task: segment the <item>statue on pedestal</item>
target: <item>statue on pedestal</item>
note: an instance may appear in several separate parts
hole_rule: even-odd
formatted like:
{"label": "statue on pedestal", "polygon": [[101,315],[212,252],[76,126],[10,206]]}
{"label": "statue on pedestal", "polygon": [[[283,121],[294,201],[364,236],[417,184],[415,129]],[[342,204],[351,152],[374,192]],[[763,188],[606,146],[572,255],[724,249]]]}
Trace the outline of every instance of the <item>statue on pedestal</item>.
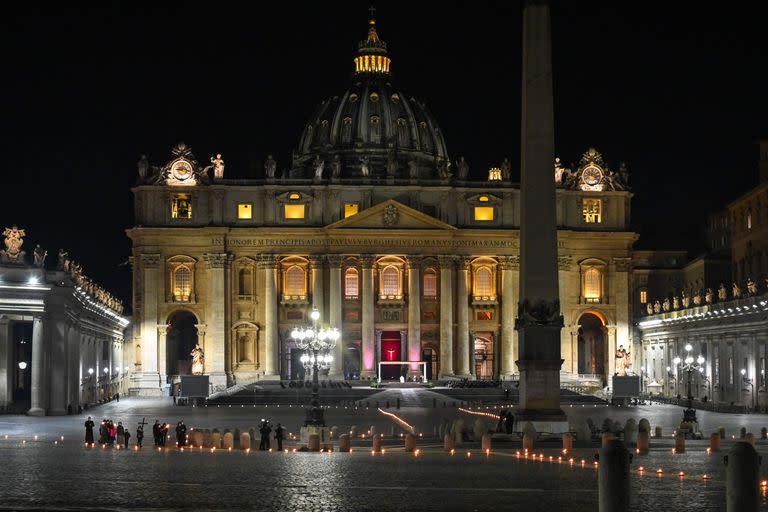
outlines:
{"label": "statue on pedestal", "polygon": [[341,177],[341,162],[340,158],[338,154],[336,154],[333,159],[331,164],[332,178],[336,179]]}
{"label": "statue on pedestal", "polygon": [[409,171],[409,177],[412,179],[418,179],[419,175],[419,167],[418,163],[415,159],[411,159],[408,163]]}
{"label": "statue on pedestal", "polygon": [[264,165],[265,169],[265,174],[266,178],[271,178],[269,179],[275,178],[277,165],[271,154],[269,154],[266,161]]}
{"label": "statue on pedestal", "polygon": [[361,176],[365,177],[369,177],[370,175],[369,159],[367,156],[363,156],[359,159]]}
{"label": "statue on pedestal", "polygon": [[150,164],[146,155],[142,155],[140,159],[137,164],[137,168],[139,176],[142,181],[145,180],[148,174]]}
{"label": "statue on pedestal", "polygon": [[659,301],[657,299],[654,303],[653,307],[654,313],[660,313],[661,311],[661,305]]}
{"label": "statue on pedestal", "polygon": [[6,263],[23,264],[24,262],[25,251],[20,250],[23,244],[23,238],[25,235],[25,231],[14,226],[11,228],[5,228],[3,235],[5,238],[4,242],[6,249],[4,250],[0,250],[0,261]]}
{"label": "statue on pedestal", "polygon": [[686,291],[682,291],[682,304],[685,309],[689,308],[690,304],[690,299],[685,292]]}
{"label": "statue on pedestal", "polygon": [[458,179],[463,181],[468,178],[469,170],[469,166],[464,157],[462,155],[458,162],[457,169],[458,167]]}
{"label": "statue on pedestal", "polygon": [[676,310],[680,308],[680,301],[678,297],[676,296],[673,297],[673,301],[672,308]]}
{"label": "statue on pedestal", "polygon": [[202,375],[204,372],[204,351],[197,344],[190,354],[192,357],[192,375]]}
{"label": "statue on pedestal", "polygon": [[648,315],[652,315],[654,313],[652,304],[651,303],[647,303],[646,307]]}
{"label": "statue on pedestal", "polygon": [[510,162],[508,158],[505,158],[502,163],[501,166],[502,181],[509,181],[511,177],[511,166]]}
{"label": "statue on pedestal", "polygon": [[33,257],[34,255],[34,265],[41,268],[44,267],[45,260],[47,256],[47,251],[41,248],[41,247],[38,243],[34,250]]}
{"label": "statue on pedestal", "polygon": [[325,162],[320,156],[321,155],[316,155],[312,165],[314,170],[314,177],[316,180],[320,180],[323,178],[323,174]]}
{"label": "statue on pedestal", "polygon": [[626,351],[621,344],[615,354],[616,360],[616,375],[621,376],[625,376],[627,373],[627,371],[631,365],[629,358],[630,357],[630,353]]}
{"label": "statue on pedestal", "polygon": [[758,293],[757,286],[753,279],[750,276],[747,280],[747,291],[749,296],[756,296]]}
{"label": "statue on pedestal", "polygon": [[665,298],[663,302],[662,307],[663,311],[667,312],[670,311],[670,303],[669,298]]}
{"label": "statue on pedestal", "polygon": [[388,177],[395,177],[397,172],[398,166],[397,161],[394,150],[389,149],[387,153],[387,157],[386,172]]}
{"label": "statue on pedestal", "polygon": [[708,304],[712,304],[713,300],[713,292],[711,288],[707,288],[705,294],[705,302]]}
{"label": "statue on pedestal", "polygon": [[213,165],[214,169],[214,179],[222,179],[224,175],[224,170],[225,166],[224,161],[221,154],[217,154],[215,158],[211,156],[211,161]]}
{"label": "statue on pedestal", "polygon": [[734,282],[732,285],[732,294],[734,299],[738,299],[742,297],[742,293],[741,289],[738,284]]}
{"label": "statue on pedestal", "polygon": [[722,302],[727,300],[727,292],[725,287],[723,283],[721,283],[718,289],[718,300]]}
{"label": "statue on pedestal", "polygon": [[701,295],[701,291],[699,290],[698,292],[697,290],[693,297],[693,304],[697,306],[701,305],[702,299]]}
{"label": "statue on pedestal", "polygon": [[57,269],[66,271],[68,266],[68,253],[60,248],[58,253],[57,264]]}

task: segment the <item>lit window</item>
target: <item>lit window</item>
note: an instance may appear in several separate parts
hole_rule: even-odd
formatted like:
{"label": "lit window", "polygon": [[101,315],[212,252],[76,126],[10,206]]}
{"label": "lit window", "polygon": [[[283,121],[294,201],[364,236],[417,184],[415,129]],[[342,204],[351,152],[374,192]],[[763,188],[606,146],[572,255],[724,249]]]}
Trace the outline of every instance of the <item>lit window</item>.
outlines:
{"label": "lit window", "polygon": [[192,207],[190,194],[175,194],[172,199],[172,218],[177,219],[191,219],[192,215]]}
{"label": "lit window", "polygon": [[602,202],[601,199],[588,199],[584,198],[583,201],[583,218],[586,223],[601,223]]}
{"label": "lit window", "polygon": [[192,274],[190,269],[184,265],[179,265],[173,273],[173,292],[174,300],[178,302],[187,302],[190,300],[191,292]]}
{"label": "lit window", "polygon": [[423,281],[423,297],[433,298],[437,296],[437,278],[435,270],[431,269],[427,269],[424,274]]}
{"label": "lit window", "polygon": [[297,200],[301,199],[301,195],[299,193],[293,192],[295,193],[290,193],[288,197],[291,200]]}
{"label": "lit window", "polygon": [[478,311],[476,316],[477,320],[482,321],[492,320],[493,319],[493,315],[492,311]]}
{"label": "lit window", "polygon": [[249,203],[239,203],[238,206],[238,219],[252,219],[252,205]]}
{"label": "lit window", "polygon": [[305,204],[285,204],[284,209],[285,219],[305,219]]}
{"label": "lit window", "polygon": [[489,169],[488,177],[488,181],[502,181],[502,174],[501,169],[497,168],[494,167]]}
{"label": "lit window", "polygon": [[305,272],[301,267],[294,265],[286,270],[285,275],[284,294],[288,296],[301,296],[305,295],[306,288],[305,287]]}
{"label": "lit window", "polygon": [[645,288],[640,290],[640,303],[642,304],[646,304],[647,302],[647,288],[646,290]]}
{"label": "lit window", "polygon": [[494,221],[494,207],[474,207],[474,221]]}
{"label": "lit window", "polygon": [[492,271],[487,267],[480,267],[475,273],[475,296],[484,297],[489,297],[493,295],[493,278]]}
{"label": "lit window", "polygon": [[396,296],[400,295],[399,278],[399,271],[394,266],[389,266],[382,271],[381,296]]}
{"label": "lit window", "polygon": [[599,303],[601,298],[602,282],[601,284],[602,276],[600,270],[594,267],[586,270],[584,274],[584,298],[587,303]]}
{"label": "lit window", "polygon": [[352,216],[358,213],[359,211],[359,203],[344,203],[344,218],[347,218]]}
{"label": "lit window", "polygon": [[479,202],[487,202],[489,201],[489,197],[487,196],[480,196],[478,199]]}
{"label": "lit window", "polygon": [[348,268],[345,273],[345,297],[349,299],[357,299],[359,296],[359,288],[358,271],[353,268]]}
{"label": "lit window", "polygon": [[242,268],[239,273],[239,295],[244,296],[249,296],[253,295],[253,274],[251,268]]}

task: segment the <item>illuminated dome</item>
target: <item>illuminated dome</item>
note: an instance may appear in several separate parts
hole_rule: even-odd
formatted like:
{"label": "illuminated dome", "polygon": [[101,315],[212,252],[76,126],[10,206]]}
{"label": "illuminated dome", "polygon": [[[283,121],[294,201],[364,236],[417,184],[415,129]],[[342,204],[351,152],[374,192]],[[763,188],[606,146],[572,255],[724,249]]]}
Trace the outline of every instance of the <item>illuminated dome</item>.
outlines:
{"label": "illuminated dome", "polygon": [[443,135],[434,118],[423,103],[395,88],[390,70],[391,63],[386,43],[378,37],[375,19],[370,19],[367,39],[359,43],[354,63],[353,84],[343,95],[333,97],[322,102],[309,123],[305,127],[293,163],[291,177],[314,177],[318,179],[342,179],[368,177],[374,178],[423,179],[448,178],[450,164]]}

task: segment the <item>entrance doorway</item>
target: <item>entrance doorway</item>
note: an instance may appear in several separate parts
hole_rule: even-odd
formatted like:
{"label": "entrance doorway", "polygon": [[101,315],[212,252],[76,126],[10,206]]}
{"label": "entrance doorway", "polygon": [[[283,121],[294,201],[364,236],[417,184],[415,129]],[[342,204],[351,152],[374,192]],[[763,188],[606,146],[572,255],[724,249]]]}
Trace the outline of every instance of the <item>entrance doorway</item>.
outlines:
{"label": "entrance doorway", "polygon": [[475,375],[477,379],[493,379],[494,357],[493,335],[489,332],[480,332],[474,334],[474,347]]}
{"label": "entrance doorway", "polygon": [[32,343],[32,330],[33,324],[30,322],[13,322],[11,329],[11,333],[13,345],[13,354],[9,361],[13,362],[11,368],[7,369],[13,374],[13,381],[12,394],[13,406],[10,410],[21,412],[29,409],[31,402],[31,377],[32,369],[31,365]]}
{"label": "entrance doorway", "polygon": [[[196,326],[197,320],[194,314],[186,311],[181,311],[174,314],[169,321],[169,325],[166,337],[166,371],[169,376],[176,375],[187,375],[191,374],[191,353],[199,341]],[[205,354],[206,358],[213,355]]]}
{"label": "entrance doorway", "polygon": [[303,381],[309,379],[311,376],[311,370],[307,371],[301,361],[301,357],[307,352],[297,348],[290,348],[290,380],[299,380]]}
{"label": "entrance doorway", "polygon": [[351,343],[348,343],[345,348],[342,355],[343,361],[344,375],[346,380],[358,380],[360,376],[361,358],[360,353],[359,342],[355,342]]}
{"label": "entrance doorway", "polygon": [[425,348],[422,352],[422,361],[426,362],[426,380],[432,380],[439,372],[438,363],[438,359],[436,350],[431,348]]}
{"label": "entrance doorway", "polygon": [[[401,335],[399,331],[383,331],[381,337],[381,346],[380,361],[402,361],[401,346]],[[403,373],[402,372],[408,369],[399,365],[383,365],[381,376],[382,380],[398,380]]]}
{"label": "entrance doorway", "polygon": [[584,313],[579,320],[578,341],[578,374],[583,374],[599,376],[605,380],[605,372],[607,356],[607,348],[605,326],[602,319],[594,313]]}

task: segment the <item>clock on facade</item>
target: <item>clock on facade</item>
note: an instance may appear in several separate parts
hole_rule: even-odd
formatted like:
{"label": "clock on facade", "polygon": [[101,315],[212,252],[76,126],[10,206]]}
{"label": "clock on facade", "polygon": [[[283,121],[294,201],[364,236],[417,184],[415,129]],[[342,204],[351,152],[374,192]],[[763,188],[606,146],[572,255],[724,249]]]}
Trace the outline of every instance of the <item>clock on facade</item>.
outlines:
{"label": "clock on facade", "polygon": [[180,158],[170,164],[170,171],[167,182],[172,185],[194,185],[196,181],[193,164],[184,158]]}
{"label": "clock on facade", "polygon": [[589,165],[583,169],[581,177],[582,185],[582,190],[602,190],[603,172],[601,168],[595,165]]}

